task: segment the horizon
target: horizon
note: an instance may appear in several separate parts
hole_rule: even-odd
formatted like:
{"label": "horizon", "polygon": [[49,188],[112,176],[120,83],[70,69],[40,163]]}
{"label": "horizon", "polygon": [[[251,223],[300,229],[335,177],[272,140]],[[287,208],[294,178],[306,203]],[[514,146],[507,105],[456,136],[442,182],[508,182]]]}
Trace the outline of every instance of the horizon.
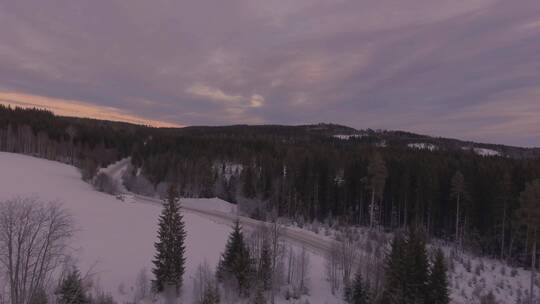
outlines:
{"label": "horizon", "polygon": [[[410,133],[421,136],[430,137],[434,139],[442,138],[443,139],[455,140],[483,145],[500,145],[509,147],[531,149],[540,149],[540,146],[528,146],[510,145],[502,143],[474,141],[456,137],[445,137],[434,134],[417,133],[406,130],[396,129],[380,129],[366,128],[360,129],[347,125],[334,122],[315,122],[303,124],[274,124],[270,123],[264,124],[233,124],[211,125],[186,125],[182,126],[178,125],[166,125],[168,124],[154,125],[148,124],[144,119],[140,121],[106,119],[81,116],[60,115],[51,110],[44,108],[31,107],[15,106],[16,108],[42,110],[50,111],[54,115],[59,117],[76,118],[106,121],[116,123],[126,123],[139,126],[161,129],[178,129],[192,127],[222,127],[245,126],[251,127],[254,126],[285,126],[292,127],[311,126],[324,124],[350,128],[354,129],[356,131],[366,131],[370,130],[376,132],[401,132]],[[0,99],[0,105],[11,107],[13,105],[3,104]]]}
{"label": "horizon", "polygon": [[322,0],[278,1],[270,2],[245,0],[173,3],[162,0],[150,3],[145,1],[117,2],[94,1],[85,3],[42,1],[0,3],[0,104],[45,108],[59,115],[118,121],[161,127],[248,125],[291,125],[316,124],[322,121],[333,122],[359,129],[401,130],[430,136],[522,147],[540,147],[540,12],[540,4],[533,0],[523,0],[516,4],[500,0],[450,1],[432,2],[423,0],[397,1],[345,0],[328,3]]}

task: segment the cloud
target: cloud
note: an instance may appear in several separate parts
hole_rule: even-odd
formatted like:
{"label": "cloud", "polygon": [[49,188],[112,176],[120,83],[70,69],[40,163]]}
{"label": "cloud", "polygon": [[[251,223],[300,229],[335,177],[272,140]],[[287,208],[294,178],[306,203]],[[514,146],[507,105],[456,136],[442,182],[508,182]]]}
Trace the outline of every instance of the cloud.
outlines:
{"label": "cloud", "polygon": [[254,108],[258,108],[264,105],[265,101],[264,97],[258,94],[254,94],[248,98],[241,95],[233,95],[227,94],[220,89],[211,87],[206,85],[199,84],[195,84],[187,88],[186,92],[199,99],[215,101],[221,103],[230,108],[235,108],[237,112],[248,107]]}
{"label": "cloud", "polygon": [[[271,1],[257,0],[203,1],[133,0],[127,4],[120,1],[69,1],[31,0],[0,3],[0,91],[65,101],[64,108],[73,100],[101,109],[114,108],[117,113],[185,125],[206,125],[248,123],[297,123],[336,122],[359,128],[402,129],[430,134],[525,145],[540,145],[540,136],[526,110],[539,116],[540,110],[534,106],[540,98],[540,7],[537,0],[506,1],[502,0],[408,0],[279,0]],[[517,103],[524,111],[517,113],[512,109]]]}
{"label": "cloud", "polygon": [[181,125],[174,123],[170,123],[162,121],[148,119],[126,113],[123,110],[112,107],[102,107],[93,105],[79,101],[73,100],[66,100],[14,92],[4,92],[0,91],[0,104],[18,107],[47,109],[58,115],[65,116],[80,117],[100,119],[115,121],[119,121],[137,124],[148,125],[156,127],[181,127]]}
{"label": "cloud", "polygon": [[220,102],[235,103],[241,102],[244,98],[239,95],[229,95],[223,92],[222,90],[208,86],[199,84],[196,84],[186,89],[186,92],[196,97]]}
{"label": "cloud", "polygon": [[250,107],[257,108],[258,108],[264,105],[265,101],[264,97],[260,95],[256,94],[255,94],[251,96],[250,103]]}

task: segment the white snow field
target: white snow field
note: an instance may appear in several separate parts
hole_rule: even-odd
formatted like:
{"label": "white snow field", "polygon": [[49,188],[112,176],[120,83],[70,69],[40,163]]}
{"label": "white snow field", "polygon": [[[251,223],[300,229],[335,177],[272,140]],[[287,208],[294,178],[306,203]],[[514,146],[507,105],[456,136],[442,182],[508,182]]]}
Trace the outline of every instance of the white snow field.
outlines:
{"label": "white snow field", "polygon": [[[133,203],[123,202],[110,195],[95,191],[90,185],[82,181],[76,168],[60,163],[17,154],[0,152],[0,201],[17,196],[36,196],[43,200],[59,200],[73,216],[79,229],[73,241],[73,256],[77,259],[79,268],[83,274],[90,270],[94,274],[93,280],[102,291],[112,294],[118,304],[133,300],[132,287],[140,270],[145,268],[150,277],[154,252],[158,218],[161,211],[159,204],[149,199],[143,200],[137,199]],[[230,204],[218,199],[184,200],[186,207],[190,206],[198,210],[206,210],[209,214],[191,212],[185,207],[184,217],[187,231],[187,259],[183,290],[182,303],[192,303],[193,283],[192,279],[198,265],[206,261],[212,268],[216,265],[231,230],[230,221],[215,215],[228,214],[235,209]],[[338,303],[341,296],[335,297],[330,294],[330,289],[325,278],[324,258],[316,254],[310,254],[310,292],[309,302],[313,304]]]}

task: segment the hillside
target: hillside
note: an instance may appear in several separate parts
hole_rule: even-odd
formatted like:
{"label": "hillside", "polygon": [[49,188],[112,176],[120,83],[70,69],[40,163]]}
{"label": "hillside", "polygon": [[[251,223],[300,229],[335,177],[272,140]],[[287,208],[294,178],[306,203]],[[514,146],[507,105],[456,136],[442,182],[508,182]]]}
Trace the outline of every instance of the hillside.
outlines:
{"label": "hillside", "polygon": [[[110,195],[95,191],[91,186],[80,179],[80,173],[73,167],[59,163],[22,155],[0,152],[0,201],[17,196],[35,196],[46,201],[60,201],[75,219],[77,231],[73,241],[71,255],[83,274],[91,274],[93,292],[99,291],[112,294],[118,303],[132,302],[137,278],[142,269],[146,269],[148,279],[151,279],[152,260],[155,252],[154,247],[157,230],[157,222],[161,209],[159,204],[141,201],[133,202],[123,202]],[[203,216],[199,213],[185,212],[184,216],[187,232],[187,252],[186,273],[184,280],[183,299],[184,303],[191,303],[193,295],[193,280],[198,266],[206,261],[214,269],[223,250],[233,223]],[[336,298],[330,295],[324,275],[324,265],[323,258],[315,254],[311,254],[312,269],[310,274],[312,295],[309,303],[335,303]],[[200,206],[204,209],[222,212],[231,204],[218,199],[183,199],[184,203],[190,206]]]}

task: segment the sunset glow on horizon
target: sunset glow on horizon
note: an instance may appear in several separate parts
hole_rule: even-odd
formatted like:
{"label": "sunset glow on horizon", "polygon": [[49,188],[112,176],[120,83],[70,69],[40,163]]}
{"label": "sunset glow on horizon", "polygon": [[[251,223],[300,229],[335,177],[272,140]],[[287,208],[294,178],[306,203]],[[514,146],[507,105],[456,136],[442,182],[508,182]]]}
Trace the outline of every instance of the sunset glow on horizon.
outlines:
{"label": "sunset glow on horizon", "polygon": [[52,112],[56,115],[63,116],[86,118],[124,122],[161,128],[162,127],[183,127],[182,125],[155,120],[146,119],[138,116],[125,113],[119,109],[111,107],[100,107],[79,101],[59,99],[13,92],[4,92],[0,91],[0,104],[7,106],[26,108],[35,108],[48,110]]}

